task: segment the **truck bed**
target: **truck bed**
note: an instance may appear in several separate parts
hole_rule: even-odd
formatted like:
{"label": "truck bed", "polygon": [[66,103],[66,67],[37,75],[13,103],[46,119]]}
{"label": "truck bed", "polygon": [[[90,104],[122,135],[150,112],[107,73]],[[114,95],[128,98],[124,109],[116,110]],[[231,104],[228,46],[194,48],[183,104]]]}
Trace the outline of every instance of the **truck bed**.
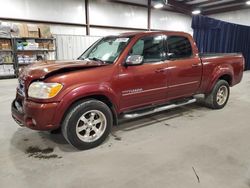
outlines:
{"label": "truck bed", "polygon": [[199,56],[203,65],[203,69],[202,80],[200,88],[203,94],[204,93],[208,93],[210,92],[212,87],[211,82],[213,86],[215,80],[219,79],[213,75],[216,75],[216,71],[218,71],[218,67],[221,69],[225,70],[229,70],[228,73],[229,77],[228,79],[230,86],[232,86],[240,82],[242,78],[243,74],[244,66],[244,58],[242,54],[243,53],[199,53]]}
{"label": "truck bed", "polygon": [[243,55],[241,54],[243,53],[199,53],[199,57],[202,58],[218,57],[233,56]]}

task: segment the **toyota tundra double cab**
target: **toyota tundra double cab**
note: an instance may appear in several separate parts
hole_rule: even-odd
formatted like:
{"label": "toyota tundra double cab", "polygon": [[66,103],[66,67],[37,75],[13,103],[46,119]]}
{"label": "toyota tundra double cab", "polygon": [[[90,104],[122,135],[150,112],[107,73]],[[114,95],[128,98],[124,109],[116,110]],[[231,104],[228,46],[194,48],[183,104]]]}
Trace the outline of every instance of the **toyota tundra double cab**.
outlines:
{"label": "toyota tundra double cab", "polygon": [[81,150],[95,147],[101,144],[109,134],[113,125],[118,125],[118,118],[134,118],[192,103],[196,101],[195,95],[204,93],[204,104],[213,109],[221,109],[226,105],[231,87],[239,83],[242,79],[244,67],[244,59],[242,54],[200,54],[191,35],[181,32],[169,32],[140,32],[126,33],[114,36],[108,36],[100,39],[87,49],[77,60],[67,61],[45,61],[29,66],[22,70],[19,76],[16,97],[12,104],[12,115],[17,124],[36,130],[55,130],[60,128],[66,140],[75,147]]}

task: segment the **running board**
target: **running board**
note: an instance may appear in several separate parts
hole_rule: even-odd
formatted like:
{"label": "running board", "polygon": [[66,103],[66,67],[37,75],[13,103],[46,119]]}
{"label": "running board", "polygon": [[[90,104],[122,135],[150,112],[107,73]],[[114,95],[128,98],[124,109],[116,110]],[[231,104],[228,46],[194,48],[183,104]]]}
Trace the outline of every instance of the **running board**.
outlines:
{"label": "running board", "polygon": [[137,118],[140,117],[148,115],[159,112],[175,108],[183,106],[188,104],[195,103],[196,101],[196,99],[191,99],[189,100],[184,102],[180,102],[175,104],[171,104],[164,106],[156,107],[153,109],[146,111],[144,110],[143,112],[139,112],[127,113],[122,116],[122,118],[127,119]]}

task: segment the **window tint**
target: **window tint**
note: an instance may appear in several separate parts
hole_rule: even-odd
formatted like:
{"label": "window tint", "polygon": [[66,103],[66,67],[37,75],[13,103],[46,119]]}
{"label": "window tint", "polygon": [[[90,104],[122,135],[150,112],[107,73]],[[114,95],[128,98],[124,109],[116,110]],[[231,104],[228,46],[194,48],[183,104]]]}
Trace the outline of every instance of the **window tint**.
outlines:
{"label": "window tint", "polygon": [[180,36],[170,36],[166,38],[168,39],[167,40],[168,54],[170,58],[175,59],[189,57],[192,55],[192,48],[190,43],[188,39],[184,37]]}
{"label": "window tint", "polygon": [[163,36],[151,36],[149,37],[145,37],[138,40],[131,50],[130,55],[139,55],[143,56],[144,62],[144,63],[157,62],[162,60],[163,56]]}

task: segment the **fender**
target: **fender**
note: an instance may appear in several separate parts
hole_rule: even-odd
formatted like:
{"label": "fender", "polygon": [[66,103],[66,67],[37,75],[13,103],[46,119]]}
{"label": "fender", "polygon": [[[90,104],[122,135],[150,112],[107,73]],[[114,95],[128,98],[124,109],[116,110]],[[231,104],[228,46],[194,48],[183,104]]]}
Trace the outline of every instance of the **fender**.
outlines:
{"label": "fender", "polygon": [[106,84],[90,84],[86,85],[83,85],[79,86],[79,85],[74,88],[73,88],[62,97],[60,102],[57,108],[57,111],[61,113],[57,113],[53,119],[53,123],[56,125],[58,125],[60,124],[65,113],[70,107],[73,103],[84,98],[90,97],[94,95],[100,95],[104,96],[109,99],[109,101],[113,104],[115,112],[116,110],[116,113],[118,108],[117,104],[119,104],[118,101],[117,96],[113,90]]}
{"label": "fender", "polygon": [[211,75],[212,75],[212,78],[211,78],[207,87],[205,91],[205,93],[210,93],[212,90],[214,86],[218,80],[221,76],[228,75],[232,78],[234,78],[234,74],[232,65],[224,64],[216,67]]}

